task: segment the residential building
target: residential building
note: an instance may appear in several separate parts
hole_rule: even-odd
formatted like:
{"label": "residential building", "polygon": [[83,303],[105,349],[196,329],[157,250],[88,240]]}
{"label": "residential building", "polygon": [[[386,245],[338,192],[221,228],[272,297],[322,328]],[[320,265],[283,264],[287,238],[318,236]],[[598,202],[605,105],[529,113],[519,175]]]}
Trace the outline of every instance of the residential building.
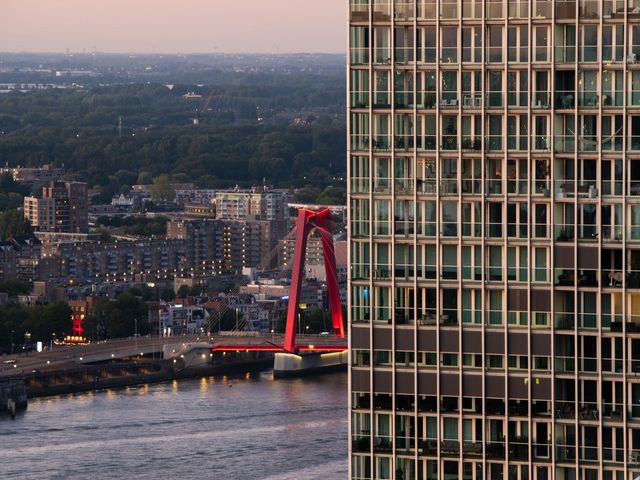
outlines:
{"label": "residential building", "polygon": [[250,219],[286,222],[288,215],[288,211],[285,192],[278,190],[273,190],[255,187],[250,190],[242,190],[220,191],[215,194],[216,214],[218,218],[226,220],[246,220]]}
{"label": "residential building", "polygon": [[24,197],[24,215],[36,230],[52,232],[82,233],[88,231],[88,203],[87,184],[79,182],[72,182],[52,181],[49,185],[42,188],[42,197]]}
{"label": "residential building", "polygon": [[55,167],[53,164],[47,164],[40,167],[23,167],[19,166],[15,167],[10,167],[6,166],[0,169],[0,175],[7,173],[11,174],[15,182],[32,185],[48,183],[62,177],[65,172],[64,168]]}
{"label": "residential building", "polygon": [[628,480],[640,478],[640,284],[640,5],[637,1],[446,0],[350,1],[348,69],[350,308],[350,478],[357,479]]}

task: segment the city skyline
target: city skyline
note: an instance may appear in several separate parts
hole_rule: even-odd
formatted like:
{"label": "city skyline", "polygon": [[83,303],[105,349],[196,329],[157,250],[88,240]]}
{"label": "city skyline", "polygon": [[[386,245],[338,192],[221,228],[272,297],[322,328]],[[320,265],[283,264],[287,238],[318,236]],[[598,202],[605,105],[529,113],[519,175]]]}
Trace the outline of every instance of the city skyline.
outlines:
{"label": "city skyline", "polygon": [[[319,3],[295,2],[291,0],[273,0],[269,2],[247,1],[241,15],[233,15],[240,7],[228,1],[211,3],[204,0],[184,0],[178,9],[168,0],[139,0],[132,4],[121,1],[98,0],[91,2],[91,8],[80,0],[39,0],[28,5],[12,3],[4,4],[0,24],[0,50],[7,52],[48,52],[159,53],[171,54],[182,53],[343,53],[345,49],[345,8],[341,0],[331,0]],[[113,25],[118,25],[118,33],[114,36]]]}

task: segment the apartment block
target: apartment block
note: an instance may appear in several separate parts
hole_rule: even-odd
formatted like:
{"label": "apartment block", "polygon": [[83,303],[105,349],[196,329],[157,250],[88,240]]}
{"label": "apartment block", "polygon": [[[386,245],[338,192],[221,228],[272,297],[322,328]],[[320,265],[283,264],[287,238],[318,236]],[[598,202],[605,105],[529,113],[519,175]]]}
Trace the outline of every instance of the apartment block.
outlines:
{"label": "apartment block", "polygon": [[640,478],[640,5],[637,0],[498,0],[350,0],[348,62],[350,406],[350,475],[351,479],[634,480]]}
{"label": "apartment block", "polygon": [[72,182],[52,181],[49,185],[42,188],[42,197],[24,197],[24,214],[35,229],[47,232],[88,232],[88,201],[87,184],[79,182]]}

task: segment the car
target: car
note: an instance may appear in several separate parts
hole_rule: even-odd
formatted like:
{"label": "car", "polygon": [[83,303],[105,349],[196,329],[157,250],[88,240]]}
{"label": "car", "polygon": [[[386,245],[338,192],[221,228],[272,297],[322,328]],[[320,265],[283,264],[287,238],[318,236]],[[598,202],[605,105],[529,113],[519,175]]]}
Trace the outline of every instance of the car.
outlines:
{"label": "car", "polygon": [[10,360],[6,360],[2,363],[7,364],[15,364],[16,362],[16,360],[14,359],[8,359]]}
{"label": "car", "polygon": [[330,335],[330,333],[325,331],[326,332],[321,332],[320,335]]}

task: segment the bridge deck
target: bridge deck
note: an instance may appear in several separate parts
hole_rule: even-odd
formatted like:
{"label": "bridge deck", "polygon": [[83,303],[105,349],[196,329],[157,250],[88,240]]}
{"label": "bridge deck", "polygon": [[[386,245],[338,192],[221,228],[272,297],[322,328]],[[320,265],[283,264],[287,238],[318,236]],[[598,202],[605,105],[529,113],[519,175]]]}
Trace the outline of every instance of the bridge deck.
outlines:
{"label": "bridge deck", "polygon": [[[169,345],[186,348],[191,344],[209,344],[212,351],[283,351],[283,335],[240,335],[185,336],[177,337],[149,337],[129,338],[95,342],[87,345],[58,347],[38,353],[6,355],[0,357],[0,378],[45,371],[80,365],[132,357],[156,357],[162,355],[164,347]],[[306,352],[341,351],[347,349],[346,340],[329,335],[300,335],[297,342],[300,350]]]}

